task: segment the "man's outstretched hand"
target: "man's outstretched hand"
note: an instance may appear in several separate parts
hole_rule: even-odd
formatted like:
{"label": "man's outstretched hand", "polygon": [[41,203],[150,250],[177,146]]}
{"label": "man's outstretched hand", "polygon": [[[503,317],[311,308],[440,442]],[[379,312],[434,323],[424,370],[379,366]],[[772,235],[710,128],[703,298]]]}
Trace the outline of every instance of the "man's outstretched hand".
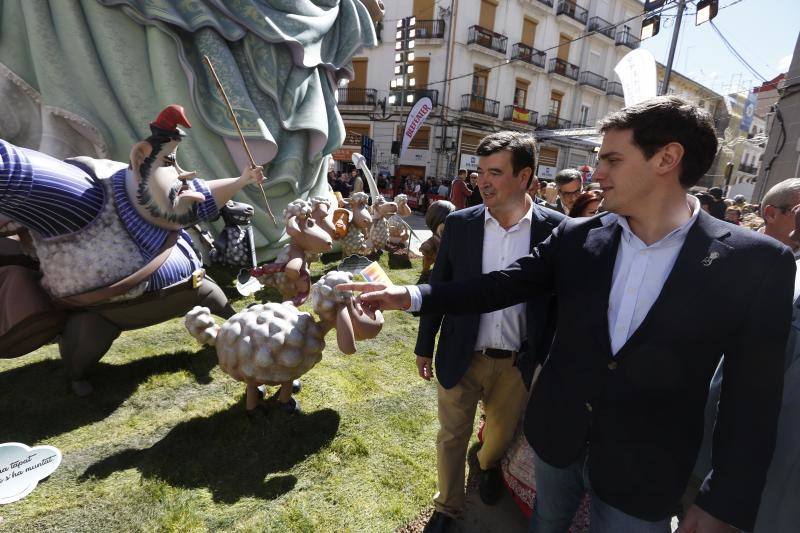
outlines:
{"label": "man's outstretched hand", "polygon": [[379,310],[406,310],[410,308],[411,304],[411,300],[408,289],[404,286],[388,286],[382,283],[349,283],[337,285],[335,290],[360,292],[358,298],[363,308],[373,313]]}

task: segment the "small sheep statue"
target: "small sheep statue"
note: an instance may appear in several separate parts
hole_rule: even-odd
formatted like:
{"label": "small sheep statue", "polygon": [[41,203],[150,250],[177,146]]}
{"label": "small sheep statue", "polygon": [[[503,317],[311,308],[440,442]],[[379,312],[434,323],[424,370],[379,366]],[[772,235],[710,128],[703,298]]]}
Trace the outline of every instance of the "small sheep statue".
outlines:
{"label": "small sheep statue", "polygon": [[374,252],[379,252],[385,248],[389,237],[389,231],[387,219],[397,213],[397,203],[387,201],[380,195],[376,200],[372,207],[372,212],[373,222],[369,232],[369,238]]}
{"label": "small sheep statue", "polygon": [[366,234],[372,222],[372,218],[369,212],[368,205],[369,196],[365,193],[361,192],[356,192],[351,195],[348,202],[349,212],[351,213],[347,233],[342,239],[342,253],[344,258],[354,254],[363,255],[368,251],[366,247]]}
{"label": "small sheep statue", "polygon": [[281,409],[288,412],[299,412],[299,404],[292,396],[292,381],[307,372],[320,361],[325,344],[324,337],[329,330],[335,327],[337,332],[337,343],[340,351],[346,354],[356,353],[355,341],[376,337],[384,321],[379,311],[373,317],[363,311],[351,291],[335,291],[334,286],[352,281],[352,273],[333,270],[324,276],[311,288],[312,309],[321,319],[316,322],[309,313],[301,312],[292,304],[271,302],[251,306],[236,314],[218,327],[207,308],[197,306],[185,316],[184,323],[189,333],[199,341],[216,347],[220,367],[233,378],[246,383],[246,409],[251,414],[262,407],[259,385],[280,385],[278,400]]}
{"label": "small sheep statue", "polygon": [[301,200],[295,200],[286,207],[283,214],[286,230],[290,237],[290,241],[279,254],[274,263],[257,267],[251,270],[251,275],[255,276],[261,284],[275,286],[285,300],[290,300],[296,305],[300,305],[307,299],[310,288],[310,275],[308,269],[308,263],[316,259],[320,253],[332,250],[332,238],[322,227],[318,226],[312,214],[312,202]]}

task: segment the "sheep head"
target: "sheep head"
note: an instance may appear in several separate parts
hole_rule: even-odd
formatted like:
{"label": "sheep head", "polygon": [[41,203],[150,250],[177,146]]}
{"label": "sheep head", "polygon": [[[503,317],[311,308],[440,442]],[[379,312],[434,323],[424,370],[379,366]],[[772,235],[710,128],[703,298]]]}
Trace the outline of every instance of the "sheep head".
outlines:
{"label": "sheep head", "polygon": [[337,238],[336,231],[332,218],[331,200],[323,197],[313,197],[310,199],[311,207],[311,216],[318,226],[321,228],[333,238]]}
{"label": "sheep head", "polygon": [[357,192],[352,194],[349,200],[349,208],[352,213],[352,218],[351,223],[361,230],[369,228],[372,222],[372,218],[367,207],[369,196],[365,193],[361,192]]}
{"label": "sheep head", "polygon": [[398,212],[398,205],[394,202],[389,202],[385,200],[382,196],[379,196],[375,202],[372,207],[374,219],[387,218],[394,214]]}
{"label": "sheep head", "polygon": [[328,252],[332,247],[332,238],[323,228],[318,225],[312,215],[312,208],[310,203],[303,200],[295,200],[288,205],[284,211],[284,220],[287,232],[291,239],[292,245],[297,247],[310,254]]}
{"label": "sheep head", "polygon": [[380,332],[383,322],[382,315],[377,311],[373,317],[366,313],[356,301],[352,292],[348,291],[338,291],[334,289],[338,284],[351,282],[353,277],[350,272],[333,271],[326,274],[312,286],[311,293],[312,308],[319,316],[324,328],[328,329],[335,326],[337,333],[337,343],[340,351],[348,355],[356,352],[355,341],[373,338]]}
{"label": "sheep head", "polygon": [[407,195],[403,194],[399,194],[395,197],[394,201],[397,206],[397,214],[403,217],[409,216],[412,212],[410,208],[407,203],[408,199]]}

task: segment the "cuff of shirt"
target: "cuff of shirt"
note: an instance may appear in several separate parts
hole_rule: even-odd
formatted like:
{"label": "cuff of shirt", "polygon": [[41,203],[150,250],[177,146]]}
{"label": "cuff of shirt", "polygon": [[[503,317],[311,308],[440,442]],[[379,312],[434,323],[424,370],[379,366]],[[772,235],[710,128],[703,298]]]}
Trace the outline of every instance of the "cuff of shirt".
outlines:
{"label": "cuff of shirt", "polygon": [[411,300],[411,304],[409,308],[404,311],[411,312],[416,312],[421,309],[422,301],[422,297],[420,289],[415,285],[410,285],[405,287],[409,294]]}
{"label": "cuff of shirt", "polygon": [[204,180],[197,178],[192,181],[193,188],[197,191],[202,193],[205,197],[205,201],[199,203],[197,213],[199,219],[204,220],[215,220],[219,215],[219,211],[215,199],[206,185]]}

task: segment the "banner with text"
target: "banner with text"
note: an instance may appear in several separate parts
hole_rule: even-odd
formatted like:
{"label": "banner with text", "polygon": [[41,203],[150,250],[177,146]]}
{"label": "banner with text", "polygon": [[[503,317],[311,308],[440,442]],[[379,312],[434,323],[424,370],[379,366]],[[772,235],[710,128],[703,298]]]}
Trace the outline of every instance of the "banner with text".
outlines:
{"label": "banner with text", "polygon": [[421,97],[416,103],[411,110],[407,118],[402,141],[402,146],[400,154],[401,159],[411,141],[432,110],[433,106],[431,99],[427,97]]}
{"label": "banner with text", "polygon": [[625,106],[628,107],[657,95],[657,77],[656,62],[652,53],[647,50],[640,48],[625,55],[617,64],[614,69],[622,84],[625,102]]}

